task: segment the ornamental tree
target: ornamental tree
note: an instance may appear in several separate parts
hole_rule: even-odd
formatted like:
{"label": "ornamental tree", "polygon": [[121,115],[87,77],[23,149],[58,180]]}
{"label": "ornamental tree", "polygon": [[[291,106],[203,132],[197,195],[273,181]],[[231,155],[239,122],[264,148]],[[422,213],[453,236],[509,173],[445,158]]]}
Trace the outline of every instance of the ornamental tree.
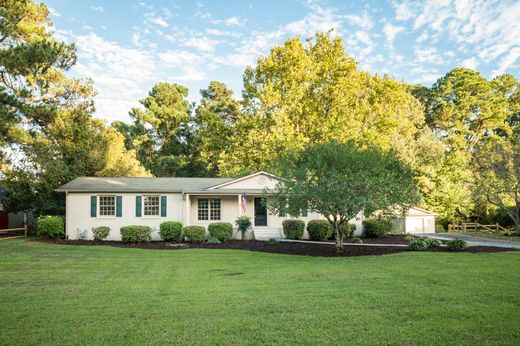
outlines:
{"label": "ornamental tree", "polygon": [[271,192],[273,196],[268,205],[271,211],[283,215],[298,216],[303,209],[321,214],[328,220],[336,235],[336,248],[338,253],[343,252],[343,225],[363,211],[366,216],[378,210],[385,210],[399,206],[403,208],[418,201],[417,189],[414,183],[414,172],[398,158],[394,151],[383,151],[374,146],[360,148],[352,141],[341,143],[332,141],[327,143],[308,146],[300,151],[290,153],[278,161],[273,170],[282,178],[275,188]]}

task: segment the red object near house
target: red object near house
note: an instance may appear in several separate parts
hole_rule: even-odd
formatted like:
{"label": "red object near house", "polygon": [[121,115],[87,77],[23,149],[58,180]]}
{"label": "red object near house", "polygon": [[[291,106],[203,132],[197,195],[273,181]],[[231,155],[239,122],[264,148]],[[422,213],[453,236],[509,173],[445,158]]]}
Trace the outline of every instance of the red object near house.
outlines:
{"label": "red object near house", "polygon": [[8,227],[8,214],[7,214],[3,211],[0,210],[0,229],[7,229]]}

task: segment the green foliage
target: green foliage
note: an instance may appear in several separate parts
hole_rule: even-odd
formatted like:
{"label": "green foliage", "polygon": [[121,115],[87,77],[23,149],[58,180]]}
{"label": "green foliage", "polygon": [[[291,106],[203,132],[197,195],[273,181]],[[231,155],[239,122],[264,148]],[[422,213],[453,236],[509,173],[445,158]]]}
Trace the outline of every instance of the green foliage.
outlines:
{"label": "green foliage", "polygon": [[98,226],[100,227],[95,227],[92,229],[93,237],[95,241],[101,241],[107,238],[110,232],[110,228],[106,226]]}
{"label": "green foliage", "polygon": [[241,232],[241,239],[244,240],[245,234],[247,231],[252,230],[252,224],[251,220],[248,216],[242,215],[236,219],[235,224],[236,225],[239,232]]}
{"label": "green foliage", "polygon": [[181,240],[183,226],[181,222],[177,221],[165,221],[160,224],[160,228],[159,232],[160,236],[164,241],[175,242],[180,242]]}
{"label": "green foliage", "polygon": [[227,241],[232,239],[233,233],[233,226],[231,223],[223,222],[220,222],[216,223],[212,223],[208,225],[208,230],[210,234],[211,237],[219,239],[221,241]]}
{"label": "green foliage", "polygon": [[414,235],[409,233],[408,232],[405,236],[405,240],[410,241],[415,239]]}
{"label": "green foliage", "polygon": [[195,243],[203,243],[206,239],[206,231],[204,227],[200,226],[184,226],[183,231],[184,237],[188,239],[188,241]]}
{"label": "green foliage", "polygon": [[120,227],[121,239],[124,242],[132,243],[151,242],[151,237],[152,229],[148,226],[136,225],[132,225],[128,226]]}
{"label": "green foliage", "polygon": [[408,245],[409,249],[413,251],[424,251],[428,249],[428,245],[427,242],[426,242],[421,239],[417,239],[419,240],[411,240]]}
{"label": "green foliage", "polygon": [[435,233],[442,233],[446,232],[446,231],[443,225],[441,224],[436,224],[435,227]]}
{"label": "green foliage", "polygon": [[392,228],[392,223],[390,219],[381,217],[375,218],[367,219],[363,221],[363,236],[369,238],[378,238],[383,237],[391,232]]}
{"label": "green foliage", "polygon": [[283,230],[284,234],[287,239],[293,239],[297,240],[302,238],[304,233],[305,227],[305,222],[301,220],[285,220],[282,222]]}
{"label": "green foliage", "polygon": [[221,242],[218,238],[214,237],[212,237],[207,240],[207,244],[214,245],[219,245]]}
{"label": "green foliage", "polygon": [[310,220],[307,225],[307,231],[311,240],[320,241],[328,239],[332,234],[333,230],[330,224],[327,220]]}
{"label": "green foliage", "polygon": [[456,251],[464,251],[467,247],[467,242],[463,240],[459,239],[452,239],[454,240],[449,240],[446,244],[446,245],[449,250]]}
{"label": "green foliage", "polygon": [[433,248],[441,246],[441,244],[442,244],[440,240],[428,238],[429,237],[423,237],[419,239],[426,244],[427,248]]}
{"label": "green foliage", "polygon": [[40,216],[37,221],[37,233],[39,237],[44,238],[60,238],[65,235],[64,224],[63,218],[59,216]]}
{"label": "green foliage", "polygon": [[268,247],[269,246],[277,245],[279,243],[277,239],[273,238],[268,239],[265,243]]}
{"label": "green foliage", "polygon": [[345,237],[352,237],[354,233],[356,230],[356,225],[354,224],[349,223],[345,223],[340,226],[340,229],[343,233]]}
{"label": "green foliage", "polygon": [[352,239],[352,243],[362,244],[363,242],[363,240],[361,238],[357,237],[353,237]]}

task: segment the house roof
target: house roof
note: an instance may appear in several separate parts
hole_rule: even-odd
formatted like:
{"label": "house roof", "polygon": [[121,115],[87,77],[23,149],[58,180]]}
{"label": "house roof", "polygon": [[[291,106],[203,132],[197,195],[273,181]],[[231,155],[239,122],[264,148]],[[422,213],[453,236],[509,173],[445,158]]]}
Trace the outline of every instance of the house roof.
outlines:
{"label": "house roof", "polygon": [[181,192],[198,191],[205,190],[210,187],[230,181],[234,180],[234,178],[197,178],[175,177],[162,178],[134,177],[79,177],[59,187],[56,191],[59,192]]}

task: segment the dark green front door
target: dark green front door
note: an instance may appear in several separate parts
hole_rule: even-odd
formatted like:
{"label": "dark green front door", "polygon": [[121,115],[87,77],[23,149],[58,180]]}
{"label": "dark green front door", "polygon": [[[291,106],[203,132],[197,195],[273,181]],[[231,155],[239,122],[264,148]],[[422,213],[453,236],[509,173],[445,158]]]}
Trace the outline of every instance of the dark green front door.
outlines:
{"label": "dark green front door", "polygon": [[257,226],[267,226],[267,208],[262,201],[263,198],[257,198],[259,197],[255,198],[254,199],[254,210],[255,214],[254,225]]}

